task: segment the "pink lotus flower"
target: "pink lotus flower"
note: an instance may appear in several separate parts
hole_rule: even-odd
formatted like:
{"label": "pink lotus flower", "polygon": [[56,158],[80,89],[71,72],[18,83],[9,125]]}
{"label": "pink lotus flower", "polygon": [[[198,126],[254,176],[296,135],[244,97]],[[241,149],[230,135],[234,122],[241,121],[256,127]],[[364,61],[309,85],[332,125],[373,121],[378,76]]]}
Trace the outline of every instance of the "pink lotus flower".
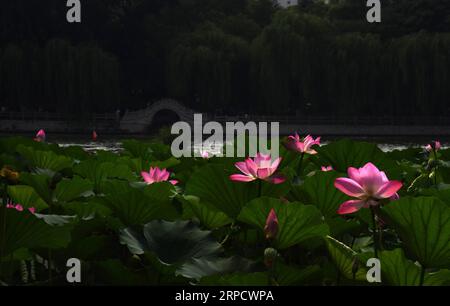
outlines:
{"label": "pink lotus flower", "polygon": [[438,141],[433,141],[425,147],[426,151],[430,152],[434,151],[438,151],[441,147],[441,143]]}
{"label": "pink lotus flower", "polygon": [[285,178],[282,176],[274,174],[276,171],[281,161],[281,156],[272,162],[270,155],[266,155],[259,152],[254,158],[248,158],[243,162],[239,162],[235,163],[236,168],[237,168],[244,174],[234,174],[230,176],[231,181],[249,182],[258,179],[264,180],[274,184],[279,184],[284,182]]}
{"label": "pink lotus flower", "polygon": [[332,171],[333,169],[333,167],[331,166],[322,166],[321,169],[321,171],[326,172]]}
{"label": "pink lotus flower", "polygon": [[169,173],[166,169],[161,169],[157,167],[153,168],[154,167],[151,167],[149,172],[141,171],[141,175],[144,180],[148,185],[159,182],[169,181],[172,185],[175,185],[179,182],[176,180],[168,180],[170,175],[170,171]]}
{"label": "pink lotus flower", "polygon": [[[7,203],[6,208],[13,209],[17,210],[18,211],[22,212],[24,208],[23,207],[22,205],[18,204],[8,204]],[[28,208],[28,209],[33,215],[35,212],[35,208],[33,207]]]}
{"label": "pink lotus flower", "polygon": [[207,159],[211,157],[210,156],[208,152],[209,151],[203,151],[203,149],[200,153],[200,154],[203,159]]}
{"label": "pink lotus flower", "polygon": [[286,146],[289,150],[291,150],[302,153],[311,154],[313,155],[318,153],[313,148],[312,150],[312,146],[316,145],[320,145],[320,140],[321,138],[319,137],[315,139],[309,135],[308,135],[302,140],[297,133],[294,135],[289,136],[287,141]]}
{"label": "pink lotus flower", "polygon": [[46,137],[46,134],[44,130],[42,129],[40,129],[37,133],[35,138],[33,139],[36,141],[40,142],[45,141]]}
{"label": "pink lotus flower", "polygon": [[274,239],[278,233],[279,225],[278,219],[274,209],[272,208],[266,220],[266,221],[264,229],[266,239]]}
{"label": "pink lotus flower", "polygon": [[379,205],[379,200],[384,199],[389,199],[393,200],[398,199],[397,191],[402,187],[402,183],[399,181],[389,181],[386,174],[371,163],[368,163],[361,168],[357,169],[352,167],[348,168],[348,174],[349,178],[343,177],[336,179],[334,184],[337,189],[348,195],[357,199],[344,202],[338,209],[338,214],[349,214],[357,211],[363,207],[366,208],[373,206]]}

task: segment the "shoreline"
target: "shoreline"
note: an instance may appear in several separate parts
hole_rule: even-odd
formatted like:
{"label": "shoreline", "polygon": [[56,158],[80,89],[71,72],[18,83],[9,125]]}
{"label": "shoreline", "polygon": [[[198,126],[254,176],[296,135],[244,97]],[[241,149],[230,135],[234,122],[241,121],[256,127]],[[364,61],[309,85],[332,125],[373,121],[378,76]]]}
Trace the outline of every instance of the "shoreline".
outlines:
{"label": "shoreline", "polygon": [[[280,136],[287,136],[296,132],[302,135],[307,134],[318,136],[325,136],[331,138],[358,138],[362,139],[391,138],[403,138],[401,139],[409,138],[413,139],[417,137],[423,138],[432,137],[450,140],[450,126],[356,126],[334,125],[284,125],[280,124]],[[59,136],[77,137],[85,135],[90,135],[94,129],[87,129],[83,130],[77,129],[55,129],[40,125],[36,125],[33,129],[0,129],[0,136],[34,136],[37,131],[42,128],[48,133]],[[101,128],[95,129],[100,135],[117,138],[123,137],[142,138],[146,138],[158,135],[158,130],[146,133],[129,132],[117,129],[106,129]]]}

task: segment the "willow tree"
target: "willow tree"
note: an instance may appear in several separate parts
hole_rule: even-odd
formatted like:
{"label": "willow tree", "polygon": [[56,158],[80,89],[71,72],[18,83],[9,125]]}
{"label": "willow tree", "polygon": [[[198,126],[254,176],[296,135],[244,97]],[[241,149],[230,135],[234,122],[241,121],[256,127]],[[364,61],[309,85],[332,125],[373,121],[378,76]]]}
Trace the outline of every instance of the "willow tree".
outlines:
{"label": "willow tree", "polygon": [[246,41],[238,37],[225,33],[215,25],[208,23],[196,31],[183,37],[169,55],[167,77],[169,94],[185,101],[195,109],[213,111],[219,108],[226,109],[232,112],[233,108],[238,106],[241,102],[245,103],[245,92],[238,90],[242,84],[248,84],[249,45]]}
{"label": "willow tree", "polygon": [[317,107],[320,97],[318,93],[320,70],[324,68],[321,61],[325,60],[326,46],[326,39],[329,28],[328,23],[317,16],[302,14],[294,10],[282,10],[276,14],[271,24],[263,30],[260,36],[253,42],[252,49],[253,60],[252,73],[254,82],[253,92],[260,105],[259,111],[264,112],[284,114],[291,113],[294,109],[308,112],[312,108]]}

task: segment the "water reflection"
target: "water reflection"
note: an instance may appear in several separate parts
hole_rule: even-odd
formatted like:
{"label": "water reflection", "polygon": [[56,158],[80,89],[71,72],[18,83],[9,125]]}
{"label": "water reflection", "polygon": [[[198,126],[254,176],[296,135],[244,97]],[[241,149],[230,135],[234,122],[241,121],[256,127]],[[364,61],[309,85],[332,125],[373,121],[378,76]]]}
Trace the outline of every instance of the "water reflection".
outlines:
{"label": "water reflection", "polygon": [[[59,141],[58,144],[62,147],[77,146],[81,146],[85,151],[90,152],[95,152],[101,150],[110,151],[115,153],[119,153],[123,150],[122,145],[120,141],[107,141],[89,142],[71,141],[67,142],[63,141]],[[404,150],[410,148],[424,148],[426,143],[422,144],[406,143],[379,143],[378,146],[382,151],[387,152],[398,150]],[[209,145],[204,147],[208,149],[203,150],[213,155],[221,152],[222,148],[222,144],[215,143],[215,145],[209,146]],[[203,147],[199,144],[194,145],[194,152],[201,152]],[[450,147],[448,144],[443,144],[441,148],[445,149]],[[324,141],[323,144],[327,144],[330,142]]]}

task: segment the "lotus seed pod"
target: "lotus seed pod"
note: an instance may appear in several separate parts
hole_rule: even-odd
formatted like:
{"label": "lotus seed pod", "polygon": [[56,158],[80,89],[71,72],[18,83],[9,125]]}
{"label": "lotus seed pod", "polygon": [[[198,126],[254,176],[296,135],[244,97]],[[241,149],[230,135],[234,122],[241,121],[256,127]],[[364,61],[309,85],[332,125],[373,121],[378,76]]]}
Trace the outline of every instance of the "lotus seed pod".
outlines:
{"label": "lotus seed pod", "polygon": [[278,255],[278,251],[276,249],[272,248],[266,248],[264,252],[264,262],[266,266],[266,267],[271,268]]}

